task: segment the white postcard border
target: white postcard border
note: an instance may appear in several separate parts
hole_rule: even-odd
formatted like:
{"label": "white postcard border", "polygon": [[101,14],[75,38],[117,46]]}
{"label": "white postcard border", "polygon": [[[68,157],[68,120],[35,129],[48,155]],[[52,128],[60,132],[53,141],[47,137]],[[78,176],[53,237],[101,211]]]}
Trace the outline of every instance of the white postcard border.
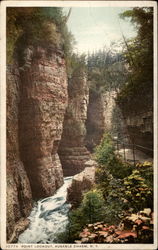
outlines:
{"label": "white postcard border", "polygon": [[[0,234],[1,240],[1,246],[3,250],[8,249],[99,249],[97,250],[106,249],[141,249],[146,250],[153,249],[157,249],[158,245],[158,236],[157,232],[158,228],[157,221],[158,223],[157,204],[158,201],[157,196],[158,172],[158,166],[157,155],[158,145],[157,134],[158,128],[157,124],[158,120],[158,113],[157,90],[158,92],[157,83],[157,5],[156,1],[22,1],[5,1],[1,2],[1,7],[0,11],[1,17],[1,49],[0,53],[1,57],[1,66],[0,77],[1,81],[0,88],[0,119],[1,123],[0,128],[0,142],[1,150],[0,148],[1,180],[1,208],[0,212],[1,218],[1,230]],[[6,101],[6,37],[6,7],[27,7],[31,6],[48,7],[104,7],[154,7],[154,184],[154,212],[155,216],[154,221],[154,244],[80,244],[82,245],[76,244],[7,244],[6,241],[6,166]]]}

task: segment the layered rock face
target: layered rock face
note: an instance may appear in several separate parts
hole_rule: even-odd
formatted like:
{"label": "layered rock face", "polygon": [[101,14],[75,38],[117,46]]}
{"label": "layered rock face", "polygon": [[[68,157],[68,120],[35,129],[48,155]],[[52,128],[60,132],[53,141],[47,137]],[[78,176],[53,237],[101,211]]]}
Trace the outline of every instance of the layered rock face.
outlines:
{"label": "layered rock face", "polygon": [[98,93],[91,89],[90,92],[90,98],[88,108],[88,116],[86,124],[87,131],[86,140],[86,145],[89,151],[93,152],[94,148],[99,144],[102,138],[104,133],[108,133],[109,131],[112,136],[117,136],[120,140],[127,138],[127,130],[125,124],[124,126],[124,121],[122,111],[115,101],[116,95],[116,91],[113,90],[104,92],[98,92]]}
{"label": "layered rock face", "polygon": [[93,151],[94,147],[99,144],[105,130],[105,119],[104,100],[103,96],[101,93],[97,93],[91,89],[90,88],[89,99],[88,112],[86,124],[87,131],[86,140],[86,145],[89,151]]}
{"label": "layered rock face", "polygon": [[135,146],[138,150],[142,151],[148,155],[151,156],[153,155],[153,112],[151,111],[146,111],[146,112],[135,114],[128,115],[125,117],[125,121],[130,139],[131,143],[135,145]]}
{"label": "layered rock face", "polygon": [[105,91],[107,92],[103,93],[102,97],[103,107],[104,113],[103,111],[104,123],[104,130],[108,132],[108,131],[112,131],[113,129],[114,124],[113,123],[114,117],[113,112],[115,108],[116,104],[115,103],[116,92],[114,91]]}
{"label": "layered rock face", "polygon": [[[63,183],[63,173],[59,157],[57,153],[59,142],[61,138],[65,110],[67,105],[67,79],[65,63],[61,50],[48,50],[38,47],[36,49],[30,46],[24,52],[25,57],[24,64],[19,69],[19,63],[15,62],[8,68],[7,75],[7,239],[11,242],[15,240],[18,236],[14,229],[23,217],[26,218],[30,213],[32,206],[32,198],[36,199],[52,195]],[[22,231],[22,226],[20,222],[21,228]],[[25,223],[23,223],[25,228]]]}
{"label": "layered rock face", "polygon": [[80,172],[85,168],[84,164],[89,158],[89,153],[85,146],[85,139],[86,131],[85,122],[87,118],[87,110],[89,95],[89,89],[87,84],[85,72],[83,70],[79,70],[74,72],[72,77],[69,81],[68,86],[68,97],[69,95],[68,105],[65,116],[64,123],[64,128],[60,145],[59,150],[59,154],[63,168],[64,176],[69,176],[74,175]]}
{"label": "layered rock face", "polygon": [[7,238],[8,240],[11,236],[15,225],[20,219],[22,217],[28,216],[31,210],[32,206],[32,197],[30,185],[28,177],[24,168],[24,166],[20,158],[19,149],[19,126],[18,122],[19,116],[19,111],[18,107],[20,99],[19,87],[20,79],[19,72],[16,63],[12,67],[8,67],[7,72]]}
{"label": "layered rock face", "polygon": [[152,156],[153,154],[153,99],[152,90],[150,87],[150,89],[146,91],[141,95],[140,96],[136,95],[135,99],[131,100],[131,99],[126,101],[126,106],[124,102],[120,103],[119,104],[120,107],[122,111],[124,119],[124,122],[127,128],[127,132],[131,143],[135,145],[136,149],[140,150],[147,154],[147,155]]}
{"label": "layered rock face", "polygon": [[21,97],[19,109],[20,109],[19,123],[20,135],[20,149],[21,157],[28,175],[30,181],[33,197],[38,198],[49,196],[53,194],[57,188],[59,188],[63,183],[63,174],[61,164],[57,153],[59,142],[61,138],[65,110],[67,105],[67,79],[65,61],[62,52],[59,50],[50,49],[49,51],[40,47],[35,48],[30,47],[25,50],[25,63],[21,69],[20,73],[21,79],[21,84],[20,89]]}
{"label": "layered rock face", "polygon": [[71,186],[68,189],[67,197],[67,201],[71,203],[73,208],[78,206],[81,202],[83,197],[83,193],[86,192],[92,188],[95,183],[95,169],[97,165],[97,164],[94,160],[90,160],[86,162],[85,163],[85,170],[80,173],[74,176]]}
{"label": "layered rock face", "polygon": [[114,99],[116,95],[116,91],[106,91],[105,93],[97,92],[93,91],[91,88],[90,93],[90,98],[88,108],[88,116],[86,124],[87,129],[86,142],[87,148],[91,151],[93,151],[94,147],[98,145],[100,142],[102,137],[105,132],[113,131],[114,129],[114,121],[113,121],[115,117],[114,110],[116,106],[115,101]]}

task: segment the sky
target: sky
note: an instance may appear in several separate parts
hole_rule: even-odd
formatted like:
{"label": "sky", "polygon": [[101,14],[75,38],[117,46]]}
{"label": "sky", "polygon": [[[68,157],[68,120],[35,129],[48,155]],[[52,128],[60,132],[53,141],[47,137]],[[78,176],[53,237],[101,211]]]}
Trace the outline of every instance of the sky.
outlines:
{"label": "sky", "polygon": [[[130,8],[116,7],[73,7],[71,14],[67,23],[69,29],[74,36],[77,43],[75,46],[75,51],[81,54],[82,53],[92,52],[104,48],[102,47],[108,48],[113,41],[116,42],[122,40],[122,36],[121,31],[122,30],[125,37],[128,38],[134,37],[136,34],[134,27],[128,20],[123,20],[119,18],[119,14]],[[69,8],[64,8],[64,13],[68,13]]]}

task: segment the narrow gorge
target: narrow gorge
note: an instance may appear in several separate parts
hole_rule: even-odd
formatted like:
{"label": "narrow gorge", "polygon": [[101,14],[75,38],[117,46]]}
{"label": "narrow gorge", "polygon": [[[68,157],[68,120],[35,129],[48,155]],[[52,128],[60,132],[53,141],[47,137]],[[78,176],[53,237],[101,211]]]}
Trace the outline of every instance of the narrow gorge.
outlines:
{"label": "narrow gorge", "polygon": [[[133,173],[136,161],[129,163],[125,154],[126,150],[140,150],[148,156],[153,157],[153,91],[151,78],[148,88],[142,91],[141,87],[128,90],[128,75],[131,70],[122,52],[112,52],[104,50],[85,55],[79,55],[73,51],[73,35],[68,30],[66,22],[71,12],[71,9],[66,17],[60,7],[27,7],[23,8],[9,7],[7,14],[7,79],[6,83],[7,93],[7,161],[6,171],[7,175],[7,243],[40,243],[47,244],[56,242],[56,236],[64,231],[69,222],[71,210],[76,209],[77,213],[73,218],[77,218],[83,211],[86,216],[87,202],[94,198],[94,212],[97,216],[88,215],[81,228],[77,227],[76,232],[72,231],[77,239],[84,226],[103,220],[103,211],[108,216],[105,208],[116,199],[117,195],[111,197],[110,188],[115,191],[127,183],[126,179]],[[105,134],[109,136],[107,140],[108,145],[104,146]],[[110,206],[110,213],[115,212],[115,207]],[[121,196],[121,202],[126,203],[127,199]],[[124,160],[119,151],[124,150]],[[103,152],[103,157],[99,159],[99,152]],[[111,185],[109,189],[105,190],[105,185]],[[76,238],[72,238],[71,241],[77,243]],[[101,180],[97,176],[104,174]],[[91,242],[85,240],[85,243],[95,243],[95,241]],[[113,168],[116,163],[116,170]]]}
{"label": "narrow gorge", "polygon": [[64,176],[71,176],[80,172],[85,168],[85,162],[90,159],[90,155],[85,146],[86,129],[85,124],[87,117],[87,109],[89,98],[89,89],[87,83],[87,76],[83,69],[74,71],[71,78],[68,81],[64,50],[60,44],[62,40],[61,34],[57,32],[55,23],[53,23],[54,32],[51,36],[58,36],[58,45],[49,42],[46,48],[41,46],[39,41],[35,46],[27,40],[24,48],[22,42],[23,37],[19,37],[17,41],[18,47],[14,47],[14,55],[12,61],[12,65],[8,65],[7,78],[7,184],[7,237],[9,241],[16,241],[16,228],[19,224],[23,229],[29,224],[25,219],[31,211],[33,204],[33,200],[37,200],[46,197],[52,196],[58,188],[62,186],[64,182]]}

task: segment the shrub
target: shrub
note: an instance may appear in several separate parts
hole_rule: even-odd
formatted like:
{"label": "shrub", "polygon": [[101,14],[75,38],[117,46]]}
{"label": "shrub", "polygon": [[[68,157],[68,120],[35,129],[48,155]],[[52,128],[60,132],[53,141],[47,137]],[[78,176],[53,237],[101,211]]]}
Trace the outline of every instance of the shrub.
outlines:
{"label": "shrub", "polygon": [[138,169],[141,175],[145,180],[145,183],[151,188],[153,188],[153,164],[154,163],[145,161],[144,163],[137,163],[136,165],[136,169]]}
{"label": "shrub", "polygon": [[125,193],[124,191],[125,197],[125,199],[129,202],[131,207],[134,208],[134,211],[137,211],[144,208],[145,207],[151,207],[153,206],[152,197],[152,188],[150,188],[147,184],[145,180],[146,179],[142,177],[140,171],[135,169],[136,170],[133,170],[132,174],[124,179]]}
{"label": "shrub", "polygon": [[102,192],[99,190],[95,189],[90,191],[85,194],[83,200],[81,204],[81,209],[84,215],[84,222],[85,220],[86,224],[88,223],[93,223],[102,220],[104,217],[104,200]]}
{"label": "shrub", "polygon": [[100,190],[95,189],[85,193],[81,204],[80,207],[76,209],[71,211],[69,215],[69,223],[67,227],[65,232],[59,235],[57,240],[59,243],[59,239],[61,243],[61,238],[63,238],[65,243],[73,243],[75,239],[79,239],[79,234],[82,230],[85,225],[89,223],[93,223],[104,219],[104,207],[105,205],[102,193]]}
{"label": "shrub", "polygon": [[152,163],[147,162],[137,164],[136,167],[127,164],[122,162],[121,159],[116,156],[114,146],[111,137],[107,133],[104,137],[101,143],[96,150],[96,159],[99,165],[96,171],[96,175],[97,185],[102,191],[104,196],[105,201],[105,205],[104,218],[106,223],[108,222],[117,223],[128,210],[136,212],[145,207],[153,208],[153,172]]}
{"label": "shrub", "polygon": [[105,134],[102,140],[100,145],[97,147],[96,148],[96,154],[95,152],[96,160],[99,165],[97,172],[97,180],[102,182],[104,178],[105,175],[106,177],[106,172],[107,170],[116,178],[122,179],[130,174],[132,170],[132,168],[129,164],[125,163],[122,162],[121,158],[117,157],[115,153],[115,148],[110,135],[109,134]]}
{"label": "shrub", "polygon": [[147,208],[146,208],[142,211],[140,211],[136,214],[130,214],[122,219],[119,225],[118,226],[114,225],[109,225],[102,222],[103,223],[96,223],[87,225],[80,234],[80,240],[75,242],[80,244],[85,243],[138,243],[153,243],[153,217],[154,215],[151,209]]}
{"label": "shrub", "polygon": [[8,63],[12,63],[15,50],[17,47],[17,52],[21,54],[21,57],[25,48],[30,45],[35,46],[41,46],[47,49],[50,45],[56,48],[61,48],[64,50],[66,59],[71,52],[74,41],[73,35],[69,32],[65,23],[65,17],[62,12],[62,8],[58,7],[15,7],[8,7],[7,10],[7,59]]}
{"label": "shrub", "polygon": [[116,224],[120,222],[120,221],[126,213],[126,211],[129,209],[129,205],[124,197],[124,191],[123,180],[115,179],[113,177],[109,183],[108,190],[108,194],[106,198],[105,199],[105,203],[104,218],[104,222],[107,223],[112,223]]}

